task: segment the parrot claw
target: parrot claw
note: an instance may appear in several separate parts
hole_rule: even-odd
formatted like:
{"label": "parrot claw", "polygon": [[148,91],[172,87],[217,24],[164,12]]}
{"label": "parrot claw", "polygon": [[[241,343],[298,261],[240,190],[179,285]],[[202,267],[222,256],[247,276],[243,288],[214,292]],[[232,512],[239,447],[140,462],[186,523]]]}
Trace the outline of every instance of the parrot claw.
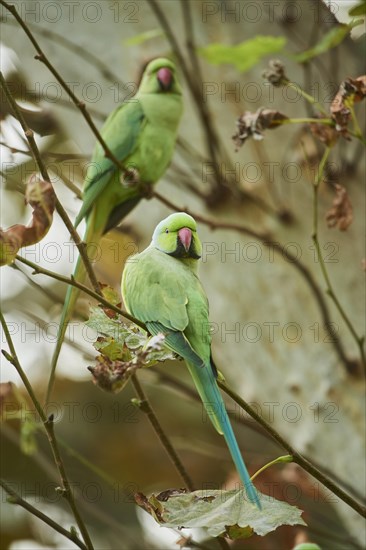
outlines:
{"label": "parrot claw", "polygon": [[149,183],[140,183],[139,188],[140,193],[142,197],[148,200],[152,198],[153,196],[153,192],[152,185]]}
{"label": "parrot claw", "polygon": [[136,186],[140,184],[140,179],[138,170],[135,168],[127,168],[124,173],[121,173],[120,180],[121,184],[126,187],[131,187]]}

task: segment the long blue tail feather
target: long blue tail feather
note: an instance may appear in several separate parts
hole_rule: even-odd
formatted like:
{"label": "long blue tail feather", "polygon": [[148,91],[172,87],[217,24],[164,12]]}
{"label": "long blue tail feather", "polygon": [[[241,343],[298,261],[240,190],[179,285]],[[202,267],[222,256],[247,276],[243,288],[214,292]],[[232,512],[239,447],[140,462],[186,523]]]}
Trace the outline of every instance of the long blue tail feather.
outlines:
{"label": "long blue tail feather", "polygon": [[215,426],[219,425],[220,431],[224,436],[234,463],[241,480],[245,488],[249,501],[256,505],[261,510],[261,505],[259,499],[258,494],[251,480],[243,459],[225,407],[225,405],[213,374],[210,367],[200,367],[187,363],[188,367],[204,405],[208,415]]}

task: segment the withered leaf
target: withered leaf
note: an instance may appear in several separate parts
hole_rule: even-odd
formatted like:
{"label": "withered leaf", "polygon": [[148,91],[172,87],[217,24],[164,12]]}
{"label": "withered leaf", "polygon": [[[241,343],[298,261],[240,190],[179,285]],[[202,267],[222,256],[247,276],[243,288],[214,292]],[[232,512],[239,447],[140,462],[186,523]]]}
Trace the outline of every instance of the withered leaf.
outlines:
{"label": "withered leaf", "polygon": [[153,494],[149,499],[141,492],[137,492],[134,496],[137,505],[144,509],[159,523],[164,523],[164,518],[163,520],[162,513],[164,508]]}
{"label": "withered leaf", "polygon": [[336,130],[346,137],[347,135],[347,126],[351,116],[350,108],[353,104],[362,101],[366,95],[366,75],[363,75],[355,79],[349,77],[342,81],[335,97],[332,102],[330,109],[332,118],[336,123]]}
{"label": "withered leaf", "polygon": [[312,134],[325,144],[330,147],[334,145],[339,138],[339,134],[334,126],[329,126],[331,125],[320,123],[310,123],[310,127]]}
{"label": "withered leaf", "polygon": [[88,370],[93,374],[93,382],[102,389],[111,393],[118,393],[125,387],[131,376],[135,371],[137,367],[130,361],[112,360],[106,355],[102,354],[96,357],[96,364],[92,367],[88,367]]}
{"label": "withered leaf", "polygon": [[20,248],[32,245],[40,241],[44,238],[51,226],[56,202],[56,197],[51,183],[40,179],[37,175],[33,175],[29,180],[26,187],[25,200],[33,209],[32,218],[31,222],[27,226],[20,224],[16,224],[5,230],[0,229],[0,266],[9,264],[14,260],[17,253]]}
{"label": "withered leaf", "polygon": [[353,221],[353,208],[346,190],[342,185],[336,184],[335,189],[336,194],[331,207],[326,214],[326,219],[328,227],[332,228],[337,226],[341,231],[345,231]]}
{"label": "withered leaf", "polygon": [[268,62],[268,67],[262,74],[263,78],[271,84],[276,87],[285,86],[289,81],[289,80],[285,73],[285,65],[279,60],[273,59]]}
{"label": "withered leaf", "polygon": [[241,147],[248,138],[252,137],[256,140],[263,140],[263,131],[267,129],[272,129],[280,126],[283,121],[288,119],[288,117],[278,111],[261,108],[254,113],[247,110],[236,122],[238,130],[236,134],[232,136],[237,148]]}
{"label": "withered leaf", "polygon": [[187,493],[189,491],[188,490],[184,488],[179,488],[181,489],[169,489],[161,492],[157,495],[156,496],[157,500],[161,502],[165,502],[169,500],[172,496],[174,496]]}
{"label": "withered leaf", "polygon": [[244,490],[237,491],[213,490],[208,489],[200,491],[188,492],[169,490],[163,492],[163,499],[158,495],[152,494],[149,498],[141,493],[135,494],[136,503],[143,508],[162,526],[176,529],[187,528],[191,529],[198,528],[207,529],[209,535],[214,537],[221,536],[227,536],[232,539],[247,538],[255,534],[264,536],[283,525],[307,525],[301,518],[302,511],[284,502],[279,501],[274,498],[259,493],[262,508],[261,512],[246,499]]}

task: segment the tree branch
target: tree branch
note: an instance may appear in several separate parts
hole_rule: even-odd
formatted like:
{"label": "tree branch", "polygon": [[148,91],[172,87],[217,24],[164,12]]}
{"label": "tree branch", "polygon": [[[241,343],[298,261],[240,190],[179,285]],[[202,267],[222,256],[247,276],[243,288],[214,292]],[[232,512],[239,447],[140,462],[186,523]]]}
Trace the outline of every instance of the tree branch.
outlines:
{"label": "tree branch", "polygon": [[9,346],[10,354],[6,350],[1,350],[4,356],[15,368],[23,383],[45,429],[49,443],[51,448],[55,463],[59,473],[61,481],[61,488],[62,494],[67,501],[77,524],[86,546],[87,550],[93,550],[93,545],[86,527],[77,508],[71,486],[67,476],[54,432],[53,415],[47,418],[34,392],[33,388],[21,366],[9,331],[4,317],[0,309],[0,322],[4,332],[6,340]]}
{"label": "tree branch", "polygon": [[320,162],[319,167],[314,179],[313,188],[313,227],[312,238],[318,257],[322,274],[327,287],[326,291],[327,293],[334,303],[357,345],[359,349],[361,361],[366,375],[366,360],[364,346],[365,336],[360,337],[354,327],[340,302],[334,289],[331,283],[329,275],[326,268],[319,241],[318,232],[318,191],[320,183],[322,180],[325,167],[331,148],[327,147]]}
{"label": "tree branch", "polygon": [[315,478],[359,514],[364,517],[366,517],[366,507],[358,502],[344,491],[328,477],[300,454],[268,423],[247,403],[235,392],[219,379],[217,382],[220,388],[226,393],[244,410],[266,430],[277,443],[286,450],[289,454],[293,456],[293,461],[295,462]]}
{"label": "tree branch", "polygon": [[180,476],[189,490],[192,492],[195,490],[193,483],[184,466],[167,436],[164,431],[141,385],[138,380],[135,372],[131,378],[136,394],[140,402],[140,409],[145,413],[155,432]]}
{"label": "tree branch", "polygon": [[147,331],[146,325],[122,309],[109,302],[101,295],[93,291],[81,283],[77,282],[74,278],[68,278],[57,273],[47,270],[28,260],[17,254],[16,259],[34,270],[33,274],[43,274],[64,283],[75,287],[92,297],[100,303],[142,328],[143,330]]}
{"label": "tree branch", "polygon": [[60,525],[51,518],[43,513],[23,499],[4,481],[0,479],[0,486],[11,496],[8,500],[9,503],[18,505],[20,506],[45,523],[71,541],[76,545],[82,550],[87,550],[87,546],[85,546],[81,540],[77,537],[76,533],[67,530]]}

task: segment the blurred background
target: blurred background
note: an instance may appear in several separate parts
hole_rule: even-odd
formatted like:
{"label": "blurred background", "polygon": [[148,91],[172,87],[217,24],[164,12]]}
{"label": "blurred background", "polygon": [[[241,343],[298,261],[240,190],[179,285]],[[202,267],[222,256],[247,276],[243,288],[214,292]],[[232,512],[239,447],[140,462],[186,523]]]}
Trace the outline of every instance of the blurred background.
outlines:
{"label": "blurred background", "polygon": [[[349,10],[362,2],[284,1],[121,1],[38,2],[26,0],[13,2],[48,58],[88,110],[99,129],[112,109],[135,93],[144,63],[159,55],[175,59],[184,92],[184,112],[173,162],[156,190],[178,207],[222,223],[241,224],[255,232],[251,235],[198,223],[203,249],[200,276],[209,298],[215,361],[231,386],[249,402],[292,444],[358,499],[364,498],[364,379],[358,346],[328,295],[313,241],[313,178],[325,147],[306,124],[290,124],[263,132],[264,140],[249,139],[239,148],[231,138],[237,131],[236,120],[245,112],[267,107],[293,118],[312,117],[318,110],[292,88],[273,87],[261,77],[271,58],[283,62],[287,77],[320,102],[328,112],[342,80],[363,75],[365,44],[364,24],[346,32],[340,41],[328,34],[351,21]],[[55,430],[80,509],[97,548],[174,548],[182,533],[162,528],[134,503],[134,492],[148,494],[183,485],[144,414],[130,403],[135,391],[128,384],[120,394],[107,394],[94,384],[88,366],[93,365],[95,333],[83,325],[92,299],[82,296],[59,359],[54,396],[48,412],[55,414]],[[44,64],[34,59],[34,48],[11,14],[2,6],[1,68],[37,140],[57,195],[73,220],[81,206],[78,194],[96,140],[85,120]],[[364,229],[365,212],[363,144],[354,137],[340,137],[332,149],[319,191],[319,238],[325,264],[337,296],[359,336],[365,333]],[[183,362],[168,362],[140,373],[140,380],[159,419],[197,487],[234,487],[238,481],[224,442],[206,422]],[[1,474],[22,496],[66,526],[73,522],[61,497],[54,491],[59,479],[45,438],[15,368],[1,357]],[[301,508],[308,527],[281,527],[272,534],[235,542],[233,548],[286,549],[309,539],[325,549],[362,548],[365,541],[362,518],[293,463],[268,469],[257,481],[259,490]],[[2,309],[22,365],[41,401],[45,393],[56,332],[66,285],[17,264],[1,268]],[[1,228],[29,221],[31,210],[24,202],[24,186],[36,168],[21,130],[2,95],[1,134]],[[148,245],[155,225],[172,210],[155,198],[142,201],[123,223],[103,239],[101,259],[95,264],[98,279],[118,290],[125,258]],[[6,494],[1,494],[1,549],[76,548],[21,508],[6,502]],[[70,277],[77,255],[64,224],[56,213],[50,231],[39,244],[21,250],[21,256],[47,269]],[[233,415],[234,430],[251,474],[284,451],[228,398],[227,407]],[[346,231],[328,227],[325,216],[333,204],[336,183],[345,187],[352,207],[352,222]],[[361,130],[365,136],[365,109],[361,102],[354,107]],[[245,49],[223,53],[212,44],[232,46],[251,40]],[[295,56],[323,44],[303,64]],[[203,531],[183,532],[197,541],[208,539]],[[270,37],[265,47],[254,42],[260,36]],[[206,540],[207,549],[219,546]],[[3,335],[1,347],[8,349]]]}

